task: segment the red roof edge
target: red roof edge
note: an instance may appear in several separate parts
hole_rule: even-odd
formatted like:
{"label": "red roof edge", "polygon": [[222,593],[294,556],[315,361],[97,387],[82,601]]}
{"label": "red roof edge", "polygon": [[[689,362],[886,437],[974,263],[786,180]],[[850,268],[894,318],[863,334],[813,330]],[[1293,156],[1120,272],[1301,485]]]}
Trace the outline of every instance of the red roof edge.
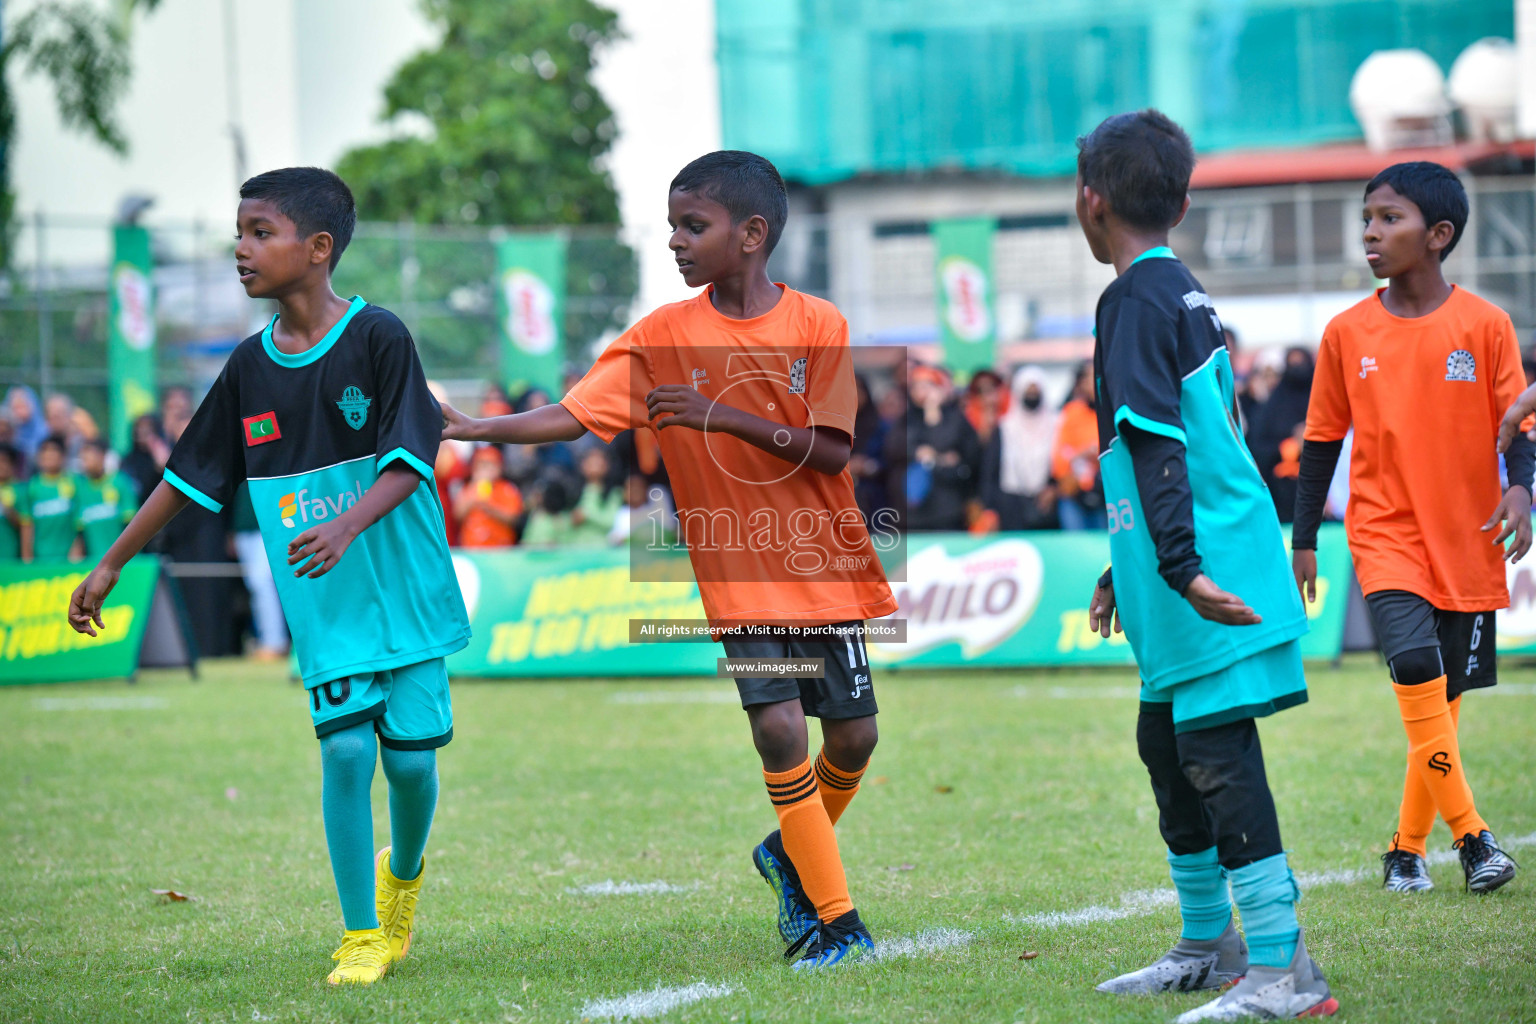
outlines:
{"label": "red roof edge", "polygon": [[1536,157],[1536,140],[1522,140],[1507,144],[1487,143],[1460,143],[1448,146],[1375,152],[1358,143],[1330,145],[1307,149],[1233,152],[1201,157],[1189,182],[1192,189],[1202,189],[1337,181],[1368,180],[1389,165],[1409,161],[1433,161],[1459,172],[1493,160],[1529,161]]}

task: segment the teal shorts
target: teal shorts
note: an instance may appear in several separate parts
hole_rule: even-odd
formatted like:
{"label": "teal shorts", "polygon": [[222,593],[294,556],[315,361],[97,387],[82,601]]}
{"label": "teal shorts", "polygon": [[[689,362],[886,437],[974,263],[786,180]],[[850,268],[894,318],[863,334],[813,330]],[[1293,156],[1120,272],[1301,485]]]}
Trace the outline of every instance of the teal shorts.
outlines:
{"label": "teal shorts", "polygon": [[1308,698],[1299,640],[1292,640],[1247,657],[1209,674],[1154,690],[1143,683],[1139,699],[1148,711],[1167,713],[1171,702],[1175,733],[1183,733],[1212,727],[1243,719],[1263,717],[1305,702]]}
{"label": "teal shorts", "polygon": [[307,691],[317,738],[371,720],[384,746],[400,750],[424,750],[442,747],[452,740],[452,711],[446,662],[441,657],[411,665],[351,676],[316,685]]}

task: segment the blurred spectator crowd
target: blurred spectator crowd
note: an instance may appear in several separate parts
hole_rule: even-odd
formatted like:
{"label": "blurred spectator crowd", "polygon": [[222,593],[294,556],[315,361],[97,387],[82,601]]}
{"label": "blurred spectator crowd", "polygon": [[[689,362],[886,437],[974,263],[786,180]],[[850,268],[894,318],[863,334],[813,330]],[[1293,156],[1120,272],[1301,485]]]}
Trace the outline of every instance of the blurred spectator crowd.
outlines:
{"label": "blurred spectator crowd", "polygon": [[[1091,364],[976,371],[962,388],[943,367],[907,361],[857,376],[858,403],[849,469],[860,508],[871,522],[883,510],[883,525],[909,531],[1093,530],[1107,526],[1098,461],[1096,395]],[[40,397],[27,386],[12,386],[0,408],[0,561],[99,559],[157,482],[196,405],[190,389],[165,388],[157,412],[135,420],[128,451],[111,451],[96,420],[63,392]],[[449,542],[466,549],[623,546],[637,521],[676,522],[667,474],[651,431],[626,431],[608,445],[591,434],[573,442],[530,445],[441,444],[434,469]],[[149,549],[174,561],[200,652],[207,657],[250,649],[260,658],[284,657],[289,640],[248,494],[244,490],[219,514],[191,504]],[[1245,361],[1231,336],[1241,428],[1284,523],[1291,520],[1314,359],[1309,349],[1266,350]],[[553,400],[537,387],[514,396],[492,383],[477,398],[480,417],[532,410]],[[1347,499],[1347,461],[1330,492],[1329,515],[1341,519]]]}

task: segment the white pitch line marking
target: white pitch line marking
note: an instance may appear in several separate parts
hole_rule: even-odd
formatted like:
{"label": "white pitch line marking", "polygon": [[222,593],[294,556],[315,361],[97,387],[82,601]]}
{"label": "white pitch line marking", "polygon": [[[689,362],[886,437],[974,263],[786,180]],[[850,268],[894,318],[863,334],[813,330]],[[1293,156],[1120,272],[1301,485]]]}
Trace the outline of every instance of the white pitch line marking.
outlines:
{"label": "white pitch line marking", "polygon": [[625,705],[714,704],[739,704],[739,696],[733,689],[683,690],[663,690],[623,691],[611,694],[608,703]]}
{"label": "white pitch line marking", "polygon": [[689,892],[699,887],[697,883],[686,885],[678,885],[661,881],[645,882],[616,882],[610,879],[604,881],[566,889],[567,893],[575,895],[611,896],[668,894]]}
{"label": "white pitch line marking", "polygon": [[34,698],[33,707],[38,710],[47,711],[68,711],[87,710],[94,711],[117,710],[161,710],[169,707],[169,701],[162,697],[146,696],[97,696],[91,697]]}
{"label": "white pitch line marking", "polygon": [[[1171,887],[1153,890],[1140,890],[1122,894],[1119,906],[1096,905],[1069,911],[1053,911],[1029,914],[1004,914],[1004,921],[1046,928],[1073,927],[1151,914],[1163,907],[1177,905],[1177,894]],[[1379,871],[1372,868],[1344,868],[1315,872],[1303,872],[1296,875],[1297,884],[1304,889],[1325,885],[1352,884],[1374,877]],[[1442,864],[1458,861],[1459,855],[1455,850],[1436,850],[1427,856],[1429,864]],[[1501,843],[1504,850],[1536,845],[1536,831]]]}
{"label": "white pitch line marking", "polygon": [[730,986],[712,984],[701,981],[691,985],[676,987],[661,986],[648,990],[608,999],[593,1000],[582,1006],[578,1013],[580,1019],[603,1019],[622,1020],[657,1017],[678,1008],[706,999],[723,997],[734,991]]}
{"label": "white pitch line marking", "polygon": [[920,955],[965,946],[974,939],[974,933],[950,928],[938,928],[921,931],[917,935],[877,941],[871,960],[887,960]]}

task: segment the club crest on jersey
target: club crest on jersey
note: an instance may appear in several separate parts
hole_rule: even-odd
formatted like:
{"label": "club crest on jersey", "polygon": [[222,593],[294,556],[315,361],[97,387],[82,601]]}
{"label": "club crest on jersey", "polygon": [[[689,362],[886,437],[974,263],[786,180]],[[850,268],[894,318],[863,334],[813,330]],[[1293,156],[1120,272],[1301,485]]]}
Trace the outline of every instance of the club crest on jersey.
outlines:
{"label": "club crest on jersey", "polygon": [[1474,355],[1465,349],[1458,349],[1449,355],[1446,366],[1447,371],[1445,379],[1449,381],[1470,382],[1476,382],[1476,367]]}
{"label": "club crest on jersey", "polygon": [[806,357],[801,357],[793,361],[790,370],[790,385],[787,391],[792,394],[803,394],[806,390],[806,379],[807,361]]}
{"label": "club crest on jersey", "polygon": [[349,386],[344,391],[340,399],[336,404],[343,414],[348,425],[355,430],[359,430],[366,424],[371,399],[364,396],[360,389],[355,386]]}

